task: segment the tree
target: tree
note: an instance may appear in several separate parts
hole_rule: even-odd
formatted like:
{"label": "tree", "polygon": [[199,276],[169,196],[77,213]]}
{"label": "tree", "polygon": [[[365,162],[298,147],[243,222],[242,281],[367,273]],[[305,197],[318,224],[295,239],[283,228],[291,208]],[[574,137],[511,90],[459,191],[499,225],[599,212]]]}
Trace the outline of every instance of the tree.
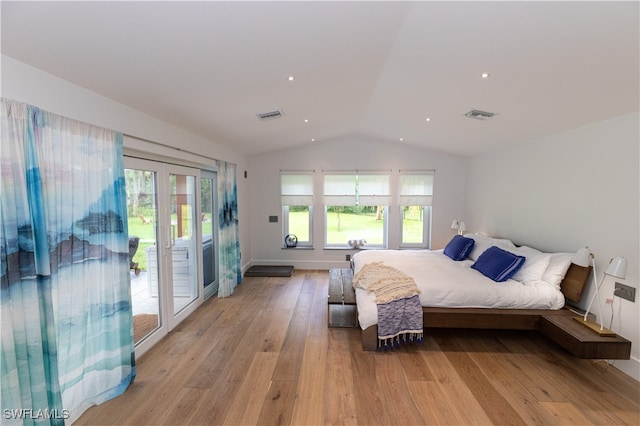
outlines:
{"label": "tree", "polygon": [[384,206],[377,206],[375,219],[378,220],[382,220],[384,211]]}

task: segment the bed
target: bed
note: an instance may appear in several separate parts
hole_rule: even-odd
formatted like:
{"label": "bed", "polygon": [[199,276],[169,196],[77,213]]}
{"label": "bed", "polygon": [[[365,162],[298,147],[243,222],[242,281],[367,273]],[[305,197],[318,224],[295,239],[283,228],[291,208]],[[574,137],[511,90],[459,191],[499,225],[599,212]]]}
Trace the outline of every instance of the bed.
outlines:
{"label": "bed", "polygon": [[[476,235],[455,236],[443,250],[365,250],[353,255],[353,268],[358,320],[363,335],[363,349],[368,350],[379,349],[378,330],[378,307],[375,294],[355,285],[363,279],[373,279],[371,265],[384,265],[412,278],[418,289],[424,327],[517,329],[538,330],[541,315],[562,314],[567,300],[577,303],[580,299],[591,269],[572,264],[573,253],[547,253],[525,246],[517,246],[508,240]],[[483,261],[486,265],[490,253],[511,255],[519,264],[515,271],[498,277],[480,267]]]}

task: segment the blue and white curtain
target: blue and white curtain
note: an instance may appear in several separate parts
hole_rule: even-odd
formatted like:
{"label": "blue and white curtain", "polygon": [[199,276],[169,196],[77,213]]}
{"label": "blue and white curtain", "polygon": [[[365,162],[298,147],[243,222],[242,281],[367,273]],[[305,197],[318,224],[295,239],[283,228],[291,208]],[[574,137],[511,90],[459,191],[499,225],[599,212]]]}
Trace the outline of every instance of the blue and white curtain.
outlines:
{"label": "blue and white curtain", "polygon": [[220,283],[218,293],[218,297],[223,298],[232,295],[237,284],[241,283],[242,278],[241,269],[239,236],[238,217],[237,191],[236,178],[236,165],[221,161],[217,161],[218,173],[219,226],[220,274]]}
{"label": "blue and white curtain", "polygon": [[91,405],[103,402],[122,393],[133,380],[135,372],[124,175],[121,134],[74,121],[25,104],[3,98],[1,111],[0,178],[1,370],[2,424],[69,424]]}

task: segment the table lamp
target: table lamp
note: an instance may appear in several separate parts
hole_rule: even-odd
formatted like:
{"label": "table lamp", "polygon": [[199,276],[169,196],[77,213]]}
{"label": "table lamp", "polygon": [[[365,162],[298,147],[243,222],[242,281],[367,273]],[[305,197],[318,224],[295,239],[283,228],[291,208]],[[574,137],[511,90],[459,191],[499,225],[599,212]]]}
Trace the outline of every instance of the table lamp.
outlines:
{"label": "table lamp", "polygon": [[455,229],[459,235],[462,235],[466,229],[467,229],[465,224],[463,221],[459,221],[456,219],[454,219],[452,225],[451,224],[451,229]]}
{"label": "table lamp", "polygon": [[[602,285],[607,275],[618,278],[624,279],[626,275],[627,260],[623,257],[612,258],[599,284],[598,283],[594,256],[588,247],[583,247],[575,255],[573,261],[574,264],[585,267],[591,263],[593,271],[595,291],[591,298],[586,310],[584,317],[573,317],[576,321],[602,336],[614,336],[617,334],[604,327],[602,311],[600,300],[599,289]],[[588,315],[594,300],[597,296],[597,300],[600,314],[600,325],[588,320]]]}

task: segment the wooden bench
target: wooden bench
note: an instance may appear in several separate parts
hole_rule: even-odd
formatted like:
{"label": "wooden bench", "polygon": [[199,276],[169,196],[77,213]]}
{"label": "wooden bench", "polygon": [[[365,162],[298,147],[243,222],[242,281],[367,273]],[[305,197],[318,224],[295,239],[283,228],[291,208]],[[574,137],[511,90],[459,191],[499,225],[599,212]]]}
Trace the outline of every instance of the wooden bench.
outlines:
{"label": "wooden bench", "polygon": [[[567,309],[555,310],[525,310],[503,309],[461,308],[423,308],[423,322],[425,328],[461,328],[494,329],[537,330],[578,358],[589,359],[630,359],[631,342],[620,336],[607,337],[598,335],[572,319],[576,314]],[[329,281],[329,327],[354,327],[358,326],[355,293],[352,285],[353,273],[351,269],[331,269]],[[362,331],[363,350],[377,350],[377,326],[374,325]],[[332,310],[337,308],[349,309],[346,313]]]}
{"label": "wooden bench", "polygon": [[353,271],[347,267],[340,269],[330,269],[329,274],[328,303],[328,323],[329,327],[348,327],[353,328],[358,326],[355,291],[352,285],[353,275]]}

